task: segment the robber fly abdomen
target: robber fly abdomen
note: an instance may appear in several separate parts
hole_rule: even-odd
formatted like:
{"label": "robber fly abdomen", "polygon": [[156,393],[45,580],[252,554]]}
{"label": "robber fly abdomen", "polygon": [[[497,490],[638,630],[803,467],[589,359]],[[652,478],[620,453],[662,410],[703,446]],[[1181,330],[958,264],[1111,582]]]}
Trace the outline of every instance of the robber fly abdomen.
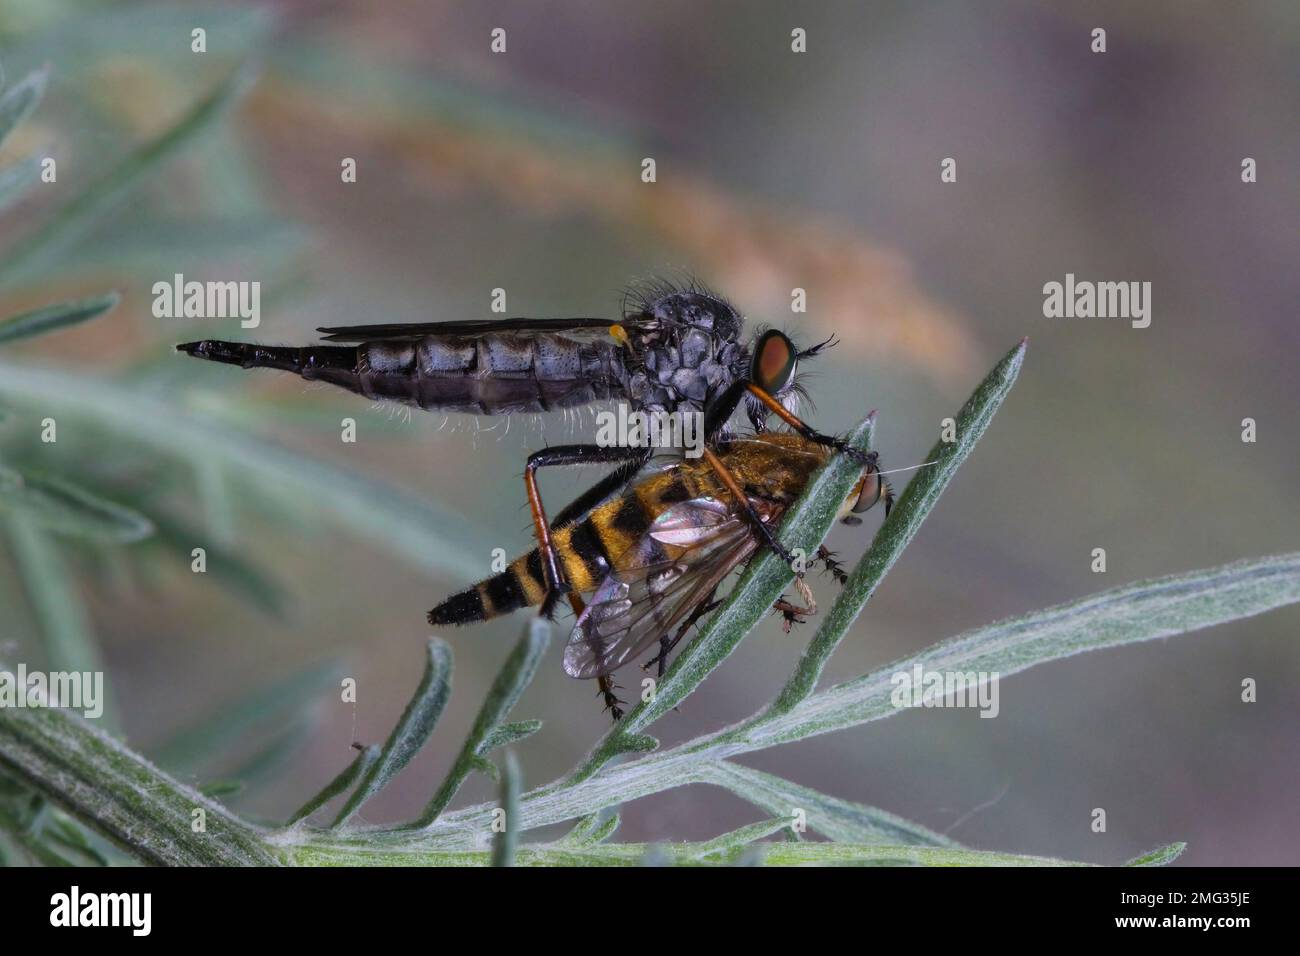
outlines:
{"label": "robber fly abdomen", "polygon": [[293,372],[310,381],[323,381],[376,400],[389,400],[425,409],[489,415],[545,411],[582,405],[624,395],[623,368],[617,342],[580,341],[550,332],[525,335],[502,332],[479,335],[425,335],[417,338],[370,341],[352,345],[281,347],[207,340],[180,345],[179,349],[195,356],[248,368],[271,368]]}

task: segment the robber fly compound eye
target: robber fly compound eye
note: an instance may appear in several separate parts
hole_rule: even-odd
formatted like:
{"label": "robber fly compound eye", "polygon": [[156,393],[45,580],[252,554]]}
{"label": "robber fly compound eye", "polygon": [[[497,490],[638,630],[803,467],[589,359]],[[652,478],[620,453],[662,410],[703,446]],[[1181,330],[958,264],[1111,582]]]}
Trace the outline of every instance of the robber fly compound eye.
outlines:
{"label": "robber fly compound eye", "polygon": [[778,330],[770,330],[762,334],[756,345],[751,371],[751,381],[771,395],[776,395],[788,386],[793,379],[797,361],[797,352],[791,340],[783,333]]}

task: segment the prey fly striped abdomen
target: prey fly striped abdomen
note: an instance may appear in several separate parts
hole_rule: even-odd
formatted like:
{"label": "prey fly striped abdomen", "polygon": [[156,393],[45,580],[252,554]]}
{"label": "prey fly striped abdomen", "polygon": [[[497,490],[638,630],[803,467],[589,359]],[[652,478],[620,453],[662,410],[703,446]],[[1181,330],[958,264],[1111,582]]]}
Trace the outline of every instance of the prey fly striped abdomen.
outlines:
{"label": "prey fly striped abdomen", "polygon": [[[573,523],[553,529],[551,542],[567,579],[576,595],[591,595],[578,614],[565,654],[565,671],[577,678],[603,678],[647,649],[658,646],[661,652],[650,663],[663,667],[667,652],[698,618],[730,571],[743,566],[764,542],[744,516],[745,507],[756,508],[764,522],[776,527],[816,470],[836,451],[795,433],[766,433],[729,441],[717,452],[742,489],[744,500],[738,500],[705,460],[676,462],[642,480]],[[516,558],[506,570],[448,598],[427,614],[434,626],[470,624],[543,603],[549,593],[540,548]],[[872,454],[842,508],[840,518],[852,520],[884,497],[887,510],[893,498]],[[774,607],[791,623],[813,610],[781,600]],[[819,551],[817,559],[837,568],[830,552]]]}

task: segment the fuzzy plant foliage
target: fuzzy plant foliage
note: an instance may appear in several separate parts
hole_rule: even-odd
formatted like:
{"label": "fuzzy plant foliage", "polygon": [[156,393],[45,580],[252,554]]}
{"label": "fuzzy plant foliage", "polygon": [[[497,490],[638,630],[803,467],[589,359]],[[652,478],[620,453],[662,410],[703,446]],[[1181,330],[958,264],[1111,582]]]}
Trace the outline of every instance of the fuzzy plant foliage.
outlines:
{"label": "fuzzy plant foliage", "polygon": [[[725,601],[675,659],[650,700],[639,702],[566,776],[528,790],[513,754],[543,727],[513,713],[551,643],[551,625],[532,619],[494,680],[444,780],[412,820],[378,827],[357,825],[356,816],[432,738],[452,692],[453,655],[436,636],[427,643],[422,680],[386,741],[358,746],[355,756],[280,825],[246,819],[222,802],[239,791],[240,780],[211,780],[199,789],[178,780],[259,725],[286,728],[237,778],[301,745],[301,718],[339,679],[329,662],[243,696],[221,717],[182,731],[146,758],[116,737],[113,702],[93,725],[66,710],[0,707],[0,862],[109,863],[130,860],[159,865],[686,865],[763,864],[1060,865],[1069,861],[972,849],[895,814],[823,793],[736,762],[740,755],[893,716],[891,675],[913,669],[1013,673],[1082,652],[1188,633],[1300,600],[1300,554],[1278,555],[1130,585],[966,632],[879,670],[820,690],[825,665],[1011,392],[1026,351],[1023,341],[998,363],[955,416],[957,440],[938,443],[886,519],[778,693],[746,719],[663,751],[651,732],[658,720],[688,698],[731,655],[790,582],[793,572],[772,554],[751,560]],[[165,493],[195,495],[214,526],[229,512],[229,484],[307,526],[324,517],[431,572],[454,570],[470,531],[456,514],[333,465],[292,454],[246,427],[266,414],[242,397],[216,409],[187,400],[160,402],[150,384],[167,375],[161,364],[144,363],[122,375],[96,376],[0,355],[0,416],[22,409],[89,423],[104,440],[75,475],[48,472],[34,448],[0,433],[0,539],[39,634],[39,650],[51,670],[102,671],[97,639],[69,560],[184,561],[200,531],[160,506]],[[50,278],[128,194],[212,125],[249,85],[242,69],[200,98],[173,123],[79,189],[0,255],[0,290]],[[723,788],[753,805],[759,821],[704,842],[645,845],[617,841],[620,804],[690,783]],[[841,455],[814,476],[780,529],[787,546],[814,552],[859,471]],[[120,297],[112,291],[0,314],[0,350],[111,314]],[[268,573],[217,539],[206,539],[211,580],[271,616],[283,613],[284,593]],[[0,90],[0,142],[38,107],[49,77],[40,69]],[[24,198],[40,172],[36,156],[0,166],[0,213]],[[452,808],[460,787],[475,772],[497,778],[500,795],[490,803]],[[1177,857],[1182,843],[1135,854],[1129,865],[1160,865]],[[869,417],[847,435],[854,448],[869,448],[874,422]],[[280,234],[261,221],[231,238]],[[541,842],[537,830],[568,823],[565,835]]]}
{"label": "fuzzy plant foliage", "polygon": [[[49,709],[0,710],[0,766],[21,797],[2,813],[22,816],[21,795],[50,803],[61,814],[51,838],[84,845],[85,835],[65,836],[72,820],[137,860],[158,864],[247,865],[786,865],[863,863],[949,866],[1068,865],[1070,861],[974,849],[891,813],[819,792],[734,761],[741,755],[895,715],[892,675],[919,665],[929,670],[997,672],[1005,678],[1038,664],[1093,650],[1183,634],[1300,601],[1300,553],[1273,556],[1137,583],[966,632],[874,672],[819,691],[825,664],[974,447],[1013,387],[1027,348],[1022,341],[996,365],[956,415],[957,439],[938,443],[899,499],[778,693],[744,720],[663,751],[649,732],[655,721],[693,693],[742,641],[793,577],[790,568],[770,554],[751,561],[723,604],[677,657],[651,699],[638,704],[595,745],[588,757],[564,777],[531,790],[524,790],[512,751],[541,729],[540,723],[511,715],[551,641],[551,625],[533,618],[493,683],[449,773],[414,820],[390,825],[354,825],[351,820],[430,740],[452,691],[452,657],[444,641],[430,639],[421,683],[385,742],[359,748],[354,759],[278,827],[243,819],[208,793],[184,784],[102,730],[68,712]],[[647,845],[617,842],[618,806],[628,801],[696,782],[722,788],[755,806],[761,821],[703,842]],[[816,550],[856,476],[857,468],[841,455],[813,477],[783,527],[788,546]],[[449,809],[463,781],[476,771],[498,778],[501,795],[491,803]],[[1173,844],[1133,855],[1128,865],[1161,865],[1176,858],[1184,846]],[[873,422],[869,417],[848,435],[855,448],[869,448]],[[534,830],[568,822],[571,829],[558,839],[530,840]]]}

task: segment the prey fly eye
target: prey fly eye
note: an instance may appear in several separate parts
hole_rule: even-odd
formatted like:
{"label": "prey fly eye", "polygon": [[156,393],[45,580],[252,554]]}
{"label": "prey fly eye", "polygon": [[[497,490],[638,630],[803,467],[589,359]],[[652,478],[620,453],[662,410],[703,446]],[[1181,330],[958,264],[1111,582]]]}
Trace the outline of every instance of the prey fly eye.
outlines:
{"label": "prey fly eye", "polygon": [[750,378],[753,383],[771,395],[776,395],[788,386],[793,379],[797,358],[796,350],[790,339],[783,333],[777,330],[767,330],[759,339],[755,348]]}
{"label": "prey fly eye", "polygon": [[877,470],[873,466],[863,478],[857,499],[850,510],[854,513],[861,513],[867,511],[879,501],[882,493],[883,481]]}

